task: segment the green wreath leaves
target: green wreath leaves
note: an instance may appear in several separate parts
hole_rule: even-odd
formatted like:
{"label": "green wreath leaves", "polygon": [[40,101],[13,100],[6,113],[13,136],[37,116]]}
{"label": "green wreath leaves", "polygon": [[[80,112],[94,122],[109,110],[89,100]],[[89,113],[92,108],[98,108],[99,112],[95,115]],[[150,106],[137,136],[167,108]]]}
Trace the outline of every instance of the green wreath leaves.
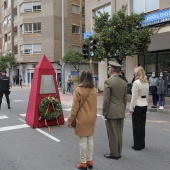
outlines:
{"label": "green wreath leaves", "polygon": [[59,100],[54,98],[53,96],[47,96],[49,97],[45,97],[44,100],[43,98],[40,104],[39,105],[39,112],[41,116],[41,119],[51,120],[55,119],[59,117],[61,112],[61,108],[62,108],[61,104]]}

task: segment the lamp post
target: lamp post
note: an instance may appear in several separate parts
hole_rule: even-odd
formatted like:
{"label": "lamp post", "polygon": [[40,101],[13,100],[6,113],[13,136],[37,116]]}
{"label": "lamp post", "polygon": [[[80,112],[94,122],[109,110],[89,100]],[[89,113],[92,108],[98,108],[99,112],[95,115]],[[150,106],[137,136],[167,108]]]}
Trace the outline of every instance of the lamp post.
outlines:
{"label": "lamp post", "polygon": [[[64,0],[62,0],[62,59],[64,56]],[[65,93],[65,64],[62,60],[62,91],[64,95]]]}

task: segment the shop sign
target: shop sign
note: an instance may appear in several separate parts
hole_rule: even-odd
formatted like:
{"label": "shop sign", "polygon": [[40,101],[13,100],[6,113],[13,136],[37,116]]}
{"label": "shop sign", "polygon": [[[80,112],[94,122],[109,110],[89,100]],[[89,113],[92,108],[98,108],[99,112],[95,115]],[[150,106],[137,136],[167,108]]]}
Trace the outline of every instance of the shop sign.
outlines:
{"label": "shop sign", "polygon": [[163,10],[149,14],[145,15],[144,18],[145,20],[142,22],[141,23],[142,26],[148,26],[162,23],[167,22],[169,22],[170,20],[170,8]]}

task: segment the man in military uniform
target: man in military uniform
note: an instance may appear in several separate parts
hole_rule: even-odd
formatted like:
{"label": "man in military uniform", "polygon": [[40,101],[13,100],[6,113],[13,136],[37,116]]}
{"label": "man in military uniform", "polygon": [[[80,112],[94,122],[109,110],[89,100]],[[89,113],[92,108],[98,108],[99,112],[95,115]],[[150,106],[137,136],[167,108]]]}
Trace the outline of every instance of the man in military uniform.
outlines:
{"label": "man in military uniform", "polygon": [[8,106],[8,109],[11,109],[10,104],[9,96],[10,92],[9,90],[10,88],[10,82],[9,77],[6,76],[6,70],[2,70],[4,71],[1,71],[1,75],[2,74],[0,78],[0,110],[1,108],[2,101],[3,95],[4,93],[5,95]]}
{"label": "man in military uniform", "polygon": [[108,136],[110,151],[110,153],[108,153],[104,154],[104,157],[112,159],[117,159],[121,158],[122,145],[123,125],[124,120],[125,116],[125,112],[127,101],[127,83],[119,77],[119,73],[121,69],[121,65],[115,62],[111,61],[109,61],[109,66],[108,70],[109,78],[105,81],[104,85],[104,89],[103,106],[102,114],[106,121],[105,122]]}

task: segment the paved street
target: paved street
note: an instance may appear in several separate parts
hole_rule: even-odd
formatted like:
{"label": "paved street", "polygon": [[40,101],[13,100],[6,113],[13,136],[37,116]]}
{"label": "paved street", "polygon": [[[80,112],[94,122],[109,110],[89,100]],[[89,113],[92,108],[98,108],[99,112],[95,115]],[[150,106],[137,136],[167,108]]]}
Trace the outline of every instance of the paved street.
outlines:
{"label": "paved street", "polygon": [[[12,109],[8,111],[4,97],[1,111],[0,109],[0,170],[38,170],[36,169],[45,170],[76,170],[75,165],[79,160],[78,137],[73,134],[73,129],[69,129],[65,124],[63,127],[53,126],[52,125],[50,133],[46,127],[34,129],[30,128],[25,122],[25,114],[26,112],[30,89],[25,87],[21,88],[17,87],[13,88],[10,96]],[[107,135],[104,121],[101,116],[101,110],[98,108],[98,116],[94,138],[94,170],[169,170],[170,164],[170,114],[157,112],[149,112],[147,116],[146,135],[146,149],[139,151],[135,151],[131,149],[133,142],[132,132],[131,117],[127,111],[124,125],[123,146],[122,158],[118,160],[112,160],[104,158],[102,154],[109,152]],[[69,100],[71,100],[71,94],[61,94],[61,98],[65,119],[67,119],[70,109],[70,105]]]}

